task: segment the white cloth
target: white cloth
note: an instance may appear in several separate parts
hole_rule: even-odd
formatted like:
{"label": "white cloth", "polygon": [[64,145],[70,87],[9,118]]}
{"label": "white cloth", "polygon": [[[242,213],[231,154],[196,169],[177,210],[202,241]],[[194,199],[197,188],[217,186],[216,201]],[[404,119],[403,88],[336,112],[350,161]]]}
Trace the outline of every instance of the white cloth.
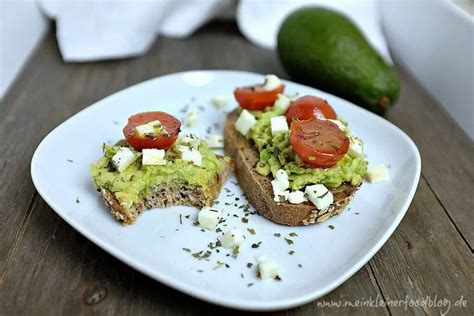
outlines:
{"label": "white cloth", "polygon": [[[233,0],[134,0],[76,1],[40,0],[40,6],[47,15],[56,21],[57,38],[62,56],[65,61],[76,62],[106,59],[116,59],[144,54],[154,42],[159,34],[170,37],[183,38],[189,36],[209,20],[235,9]],[[236,17],[239,28],[245,37],[255,44],[270,49],[275,48],[278,30],[285,17],[297,8],[310,5],[319,5],[339,10],[349,16],[360,28],[374,47],[388,60],[390,59],[386,43],[382,34],[377,7],[377,0],[342,0],[338,1],[322,0],[241,0],[238,5]]]}

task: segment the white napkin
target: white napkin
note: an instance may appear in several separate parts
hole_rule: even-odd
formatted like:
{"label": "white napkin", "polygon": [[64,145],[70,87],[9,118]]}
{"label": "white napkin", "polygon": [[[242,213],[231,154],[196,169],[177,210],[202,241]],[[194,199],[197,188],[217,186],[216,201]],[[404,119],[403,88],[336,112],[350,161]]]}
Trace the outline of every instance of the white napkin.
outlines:
{"label": "white napkin", "polygon": [[[122,58],[144,54],[154,42],[159,34],[171,37],[182,38],[189,36],[200,27],[213,18],[234,9],[233,0],[147,0],[135,1],[127,0],[81,1],[40,0],[40,6],[47,15],[56,21],[57,38],[62,56],[65,61],[74,62]],[[382,35],[376,3],[379,0],[343,0],[339,1],[323,0],[241,0],[238,6],[236,17],[239,28],[245,37],[255,44],[267,48],[274,48],[279,27],[286,16],[297,8],[307,5],[322,5],[339,10],[351,17],[364,33],[375,48],[390,61],[387,45]]]}

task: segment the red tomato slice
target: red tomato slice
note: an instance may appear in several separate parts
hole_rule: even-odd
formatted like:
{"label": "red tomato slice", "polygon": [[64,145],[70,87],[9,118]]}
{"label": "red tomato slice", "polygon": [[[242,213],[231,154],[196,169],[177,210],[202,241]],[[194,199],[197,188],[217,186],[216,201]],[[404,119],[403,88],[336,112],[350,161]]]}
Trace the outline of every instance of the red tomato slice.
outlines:
{"label": "red tomato slice", "polygon": [[329,121],[313,118],[309,120],[303,121],[296,120],[292,122],[290,132],[290,142],[294,150],[303,162],[313,167],[319,167],[324,168],[332,166],[340,160],[347,152],[349,148],[349,138],[341,131],[337,125]]}
{"label": "red tomato slice", "polygon": [[254,110],[262,110],[269,106],[273,106],[275,101],[278,97],[278,94],[283,93],[284,89],[284,85],[282,84],[278,87],[272,90],[264,90],[261,84],[251,86],[236,88],[234,91],[234,95],[237,101],[242,108],[253,111]]}
{"label": "red tomato slice", "polygon": [[[128,118],[128,124],[123,128],[123,133],[128,143],[137,150],[141,150],[147,148],[167,149],[173,145],[177,138],[180,131],[181,122],[173,116],[164,112],[155,111],[157,112],[147,112],[139,113]],[[138,134],[135,127],[141,125],[151,122],[156,120],[159,120],[168,133],[168,135],[151,136],[143,136]]]}
{"label": "red tomato slice", "polygon": [[326,100],[313,96],[302,96],[293,102],[288,108],[285,114],[289,125],[294,119],[303,120],[308,120],[315,117],[319,119],[337,119],[337,115],[333,109]]}

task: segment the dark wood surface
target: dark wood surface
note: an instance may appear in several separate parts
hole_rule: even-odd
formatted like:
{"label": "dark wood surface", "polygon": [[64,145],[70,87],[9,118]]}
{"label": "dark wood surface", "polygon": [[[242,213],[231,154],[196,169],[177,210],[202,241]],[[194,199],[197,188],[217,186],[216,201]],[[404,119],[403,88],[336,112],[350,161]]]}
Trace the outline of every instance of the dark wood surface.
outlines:
{"label": "dark wood surface", "polygon": [[[36,146],[57,125],[83,108],[112,93],[135,83],[164,74],[191,69],[236,69],[275,74],[287,78],[274,52],[258,48],[248,43],[239,33],[234,25],[218,23],[206,27],[187,40],[160,39],[145,56],[123,60],[80,64],[67,64],[62,61],[52,31],[45,39],[0,106],[0,315],[35,314],[184,314],[237,314],[241,313],[205,303],[171,289],[133,270],[87,240],[65,223],[37,194],[30,178],[30,161]],[[405,131],[419,147],[422,158],[422,175],[417,193],[404,219],[393,235],[372,260],[339,288],[317,301],[279,314],[351,314],[372,315],[439,314],[447,310],[449,306],[404,306],[405,299],[450,300],[451,306],[448,315],[474,315],[474,222],[473,218],[474,202],[472,195],[474,184],[474,145],[442,108],[427,95],[411,77],[398,66],[402,84],[401,102],[388,114],[388,119]],[[369,298],[400,301],[401,306],[366,306],[320,307],[323,302],[338,301],[355,303]],[[462,297],[468,305],[461,308],[453,305]]]}

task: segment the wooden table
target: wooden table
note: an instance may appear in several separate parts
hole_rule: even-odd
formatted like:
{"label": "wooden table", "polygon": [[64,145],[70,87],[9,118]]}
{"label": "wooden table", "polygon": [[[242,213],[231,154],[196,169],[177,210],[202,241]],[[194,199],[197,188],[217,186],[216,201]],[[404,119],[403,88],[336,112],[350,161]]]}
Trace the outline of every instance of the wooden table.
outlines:
{"label": "wooden table", "polygon": [[[114,92],[144,80],[172,72],[195,69],[236,69],[275,74],[287,78],[274,52],[253,46],[240,35],[234,24],[214,23],[201,30],[191,38],[184,40],[160,38],[145,56],[117,61],[77,64],[66,64],[61,59],[53,32],[49,33],[0,106],[0,315],[27,314],[152,314],[181,314],[240,313],[205,303],[171,289],[135,271],[88,241],[57,216],[36,192],[30,177],[30,163],[33,152],[41,140],[57,125],[83,108]],[[398,67],[402,83],[402,94],[399,103],[388,115],[388,119],[407,133],[417,144],[423,160],[422,176],[413,202],[401,224],[383,247],[359,272],[338,288],[318,301],[283,313],[294,314],[356,314],[370,315],[439,314],[449,307],[429,307],[404,306],[405,299],[451,300],[450,315],[474,315],[474,262],[473,258],[474,236],[473,204],[474,172],[474,145],[440,106],[427,95],[411,77]],[[391,306],[371,307],[367,306],[321,307],[324,302],[348,301],[354,305],[370,297],[393,301]],[[468,302],[466,307],[454,307],[460,298]],[[401,306],[394,306],[399,299]]]}

